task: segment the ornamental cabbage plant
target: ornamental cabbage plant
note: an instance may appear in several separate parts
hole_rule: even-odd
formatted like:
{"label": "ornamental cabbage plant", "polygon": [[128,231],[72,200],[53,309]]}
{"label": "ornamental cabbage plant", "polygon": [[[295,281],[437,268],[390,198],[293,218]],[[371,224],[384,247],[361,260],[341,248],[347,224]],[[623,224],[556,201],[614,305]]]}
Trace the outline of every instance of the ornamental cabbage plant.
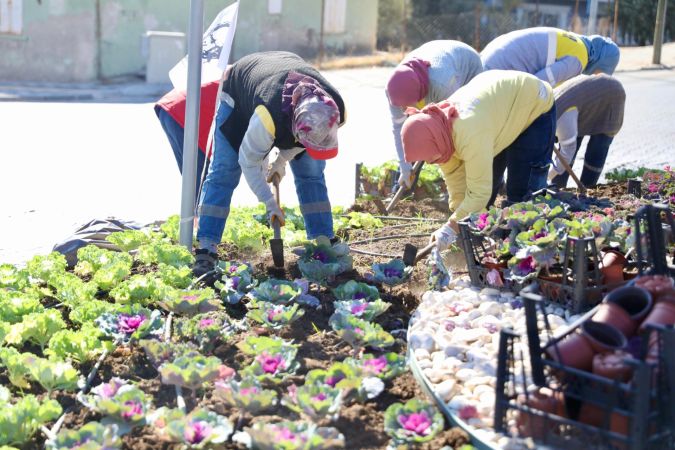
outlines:
{"label": "ornamental cabbage plant", "polygon": [[351,280],[334,289],[332,291],[337,300],[342,301],[364,300],[365,301],[372,302],[377,300],[381,297],[377,287],[364,283],[358,282]]}
{"label": "ornamental cabbage plant", "polygon": [[47,255],[37,255],[27,262],[26,268],[30,277],[35,280],[49,284],[53,278],[65,273],[67,266],[67,262],[64,255],[58,252],[52,252]]}
{"label": "ornamental cabbage plant", "polygon": [[168,441],[180,444],[186,449],[193,449],[212,448],[212,444],[221,444],[227,441],[233,430],[233,425],[228,419],[213,412],[203,409],[195,409],[187,415],[178,409],[161,408],[154,415],[153,425],[162,439]]}
{"label": "ornamental cabbage plant", "polygon": [[149,244],[151,240],[151,236],[143,230],[124,230],[126,231],[112,232],[105,240],[115,245],[124,252],[128,252],[136,249],[145,244]]}
{"label": "ornamental cabbage plant", "polygon": [[50,394],[55,390],[74,391],[78,389],[80,382],[80,376],[78,371],[69,363],[41,358],[31,354],[24,354],[23,362],[26,366],[31,377],[36,381]]}
{"label": "ornamental cabbage plant", "polygon": [[21,290],[25,288],[30,284],[29,280],[28,271],[25,269],[20,269],[11,264],[0,264],[0,288],[4,288],[16,290]]}
{"label": "ornamental cabbage plant", "polygon": [[28,443],[40,427],[57,418],[61,415],[62,409],[57,401],[48,399],[41,401],[37,399],[34,395],[29,394],[22,397],[13,403],[10,401],[11,397],[10,391],[3,386],[0,386],[0,445],[20,446],[23,444]]}
{"label": "ornamental cabbage plant", "polygon": [[243,376],[251,376],[256,378],[260,381],[268,381],[274,383],[279,383],[284,380],[287,376],[295,374],[300,365],[296,359],[297,350],[294,348],[284,348],[275,353],[269,353],[265,350],[255,358],[252,364],[241,371]]}
{"label": "ornamental cabbage plant", "polygon": [[249,293],[249,295],[254,303],[259,302],[269,302],[269,303],[285,305],[297,298],[302,292],[302,288],[293,282],[285,280],[270,279],[261,283]]}
{"label": "ornamental cabbage plant", "polygon": [[200,388],[206,383],[212,382],[220,378],[225,371],[231,371],[231,375],[235,375],[233,371],[222,364],[221,360],[214,356],[207,357],[197,352],[190,352],[186,354],[178,357],[171,362],[166,362],[160,366],[159,371],[161,377],[162,383],[166,384],[179,386],[193,390]]}
{"label": "ornamental cabbage plant", "polygon": [[67,329],[56,332],[49,340],[48,348],[45,353],[48,356],[63,359],[69,359],[81,363],[94,360],[105,351],[110,351],[114,348],[111,342],[100,339],[101,331],[90,323],[86,323],[79,331]]}
{"label": "ornamental cabbage plant", "polygon": [[414,445],[430,441],[435,437],[437,433],[443,430],[444,424],[442,415],[433,406],[414,398],[403,404],[399,403],[395,403],[389,406],[385,412],[385,432],[392,438],[392,448],[412,448]]}
{"label": "ornamental cabbage plant", "polygon": [[157,369],[163,364],[173,360],[178,357],[194,351],[194,349],[187,345],[167,342],[151,339],[144,339],[139,341],[139,345],[143,350],[153,366]]}
{"label": "ornamental cabbage plant", "polygon": [[335,309],[336,313],[348,315],[353,315],[367,321],[371,321],[376,317],[384,313],[391,305],[390,303],[382,301],[380,298],[374,301],[357,300],[345,301],[338,301],[334,302]]}
{"label": "ornamental cabbage plant", "polygon": [[194,258],[190,251],[183,246],[168,243],[160,241],[153,241],[139,247],[136,259],[146,265],[158,264],[163,263],[174,267],[191,266],[194,262]]}
{"label": "ornamental cabbage plant", "polygon": [[304,278],[309,280],[318,284],[325,284],[333,280],[335,276],[341,273],[352,269],[353,263],[352,257],[349,254],[349,248],[347,244],[341,243],[331,244],[329,239],[323,235],[316,239],[316,243],[309,243],[305,245],[304,254],[298,259],[298,266]]}
{"label": "ornamental cabbage plant", "polygon": [[222,306],[213,289],[207,288],[206,289],[188,290],[181,291],[177,290],[172,291],[162,300],[158,303],[164,308],[177,314],[191,316],[212,311],[222,310]]}
{"label": "ornamental cabbage plant", "polygon": [[272,424],[258,422],[244,430],[248,437],[248,443],[249,448],[260,450],[314,450],[344,448],[344,437],[336,428],[328,427],[319,427],[312,423],[299,421],[295,422],[286,421]]}
{"label": "ornamental cabbage plant", "polygon": [[357,351],[365,347],[380,349],[391,346],[395,343],[394,337],[385,331],[380,325],[366,321],[352,315],[341,314],[336,312],[329,318],[329,323],[332,328],[341,338],[347,342]]}
{"label": "ornamental cabbage plant", "polygon": [[286,341],[278,337],[256,336],[248,336],[245,340],[238,343],[237,344],[238,349],[243,353],[247,355],[256,356],[264,352],[273,353],[278,353],[285,349],[294,350],[297,352],[298,344],[293,344],[292,341]]}
{"label": "ornamental cabbage plant", "polygon": [[299,308],[297,303],[291,306],[277,305],[266,302],[256,302],[256,309],[249,310],[247,314],[248,318],[261,324],[265,327],[275,330],[280,330],[298,319],[304,315],[304,310]]}
{"label": "ornamental cabbage plant", "polygon": [[204,354],[212,351],[222,338],[224,340],[231,336],[234,332],[233,325],[227,315],[212,312],[212,313],[199,314],[190,318],[182,318],[176,321],[174,327],[174,337],[182,339],[186,339],[195,344]]}
{"label": "ornamental cabbage plant", "polygon": [[284,397],[281,402],[287,408],[316,423],[326,419],[333,421],[338,417],[343,398],[343,391],[331,387],[326,385],[314,385],[310,384],[299,387],[292,385],[288,387],[288,393]]}
{"label": "ornamental cabbage plant", "polygon": [[220,290],[220,294],[223,300],[230,304],[235,304],[239,302],[243,296],[251,290],[255,285],[256,281],[252,273],[252,269],[250,265],[245,263],[240,263],[233,261],[219,263],[218,268],[223,272],[222,280],[216,282],[214,286]]}
{"label": "ornamental cabbage plant", "polygon": [[38,313],[44,311],[44,306],[41,304],[39,294],[32,292],[22,292],[0,289],[0,321],[10,324],[21,322],[24,316],[31,313]]}
{"label": "ornamental cabbage plant", "polygon": [[98,422],[88,422],[77,429],[69,430],[61,430],[54,440],[48,440],[45,444],[47,450],[68,450],[72,449],[85,450],[116,450],[121,448],[123,443],[119,435],[119,428],[114,424],[106,426]]}
{"label": "ornamental cabbage plant", "polygon": [[277,395],[276,391],[263,389],[259,381],[254,377],[248,376],[239,381],[232,379],[225,381],[216,381],[215,386],[214,395],[219,399],[232,406],[249,413],[255,415],[264,410],[274,407],[277,403]]}
{"label": "ornamental cabbage plant", "polygon": [[412,272],[413,267],[406,267],[404,263],[401,259],[396,258],[386,263],[376,263],[372,265],[374,279],[379,282],[392,286],[403,283],[408,280]]}
{"label": "ornamental cabbage plant", "polygon": [[28,341],[37,344],[43,351],[46,344],[54,334],[60,330],[64,329],[66,325],[61,316],[60,311],[53,309],[32,313],[23,316],[22,322],[12,325],[9,332],[4,340],[9,344],[19,346]]}
{"label": "ornamental cabbage plant", "polygon": [[406,360],[404,356],[394,352],[390,352],[376,356],[372,354],[364,354],[361,359],[347,358],[344,363],[354,367],[359,372],[366,376],[374,376],[384,380],[389,380],[407,371]]}
{"label": "ornamental cabbage plant", "polygon": [[116,423],[120,428],[120,433],[123,434],[129,431],[132,426],[143,426],[146,422],[146,415],[150,408],[150,400],[142,390],[131,384],[126,380],[114,377],[107,383],[103,383],[93,388],[85,400],[86,405],[104,416],[108,416],[105,420],[110,423]]}
{"label": "ornamental cabbage plant", "polygon": [[102,314],[95,322],[104,335],[118,342],[124,343],[137,341],[140,339],[155,336],[157,337],[161,335],[163,330],[163,322],[160,311],[156,310],[151,311],[147,309],[140,307],[127,306],[119,312]]}

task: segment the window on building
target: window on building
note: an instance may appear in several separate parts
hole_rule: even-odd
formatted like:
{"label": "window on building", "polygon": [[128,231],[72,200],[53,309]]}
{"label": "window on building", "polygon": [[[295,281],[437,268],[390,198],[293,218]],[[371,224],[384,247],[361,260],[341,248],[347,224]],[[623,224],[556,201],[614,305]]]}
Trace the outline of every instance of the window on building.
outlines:
{"label": "window on building", "polygon": [[324,11],[324,33],[344,33],[346,30],[346,12],[347,0],[325,0]]}
{"label": "window on building", "polygon": [[273,15],[277,15],[282,13],[282,4],[283,0],[268,0],[268,14]]}
{"label": "window on building", "polygon": [[21,34],[22,30],[22,8],[22,0],[0,0],[0,34]]}

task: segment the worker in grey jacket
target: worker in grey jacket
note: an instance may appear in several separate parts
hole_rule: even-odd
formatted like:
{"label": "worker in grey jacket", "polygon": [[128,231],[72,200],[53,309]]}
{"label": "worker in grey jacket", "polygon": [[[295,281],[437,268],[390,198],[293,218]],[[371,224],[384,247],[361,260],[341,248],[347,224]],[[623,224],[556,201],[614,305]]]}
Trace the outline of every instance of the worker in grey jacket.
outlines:
{"label": "worker in grey jacket", "polygon": [[399,184],[410,188],[414,176],[411,163],[405,162],[401,137],[401,129],[407,117],[404,112],[407,107],[414,106],[421,109],[425,104],[442,102],[483,70],[480,55],[471,47],[459,41],[447,40],[434,40],[426,43],[409,53],[394,71],[387,84],[386,93],[390,106],[394,138],[401,173]]}
{"label": "worker in grey jacket", "polygon": [[[580,75],[566,82],[554,89],[557,115],[556,134],[561,155],[571,167],[585,135],[590,137],[587,144],[582,173],[580,179],[585,186],[592,186],[596,185],[602,172],[612,140],[621,128],[623,122],[625,98],[625,91],[619,80],[604,74],[596,75]],[[548,178],[559,187],[565,187],[569,176],[556,156]]]}
{"label": "worker in grey jacket", "polygon": [[215,149],[198,205],[199,223],[197,234],[198,248],[195,252],[194,275],[199,276],[211,271],[217,262],[216,248],[222,237],[233,193],[243,174],[251,190],[266,207],[270,220],[284,224],[284,214],[274,198],[268,183],[284,176],[286,163],[290,165],[308,237],[313,239],[319,236],[334,237],[331,207],[324,178],[325,160],[335,157],[338,152],[337,128],[346,120],[344,102],[335,88],[313,67],[297,55],[289,52],[276,51],[250,54],[236,61],[227,72],[216,117]]}
{"label": "worker in grey jacket", "polygon": [[534,27],[510,32],[498,37],[488,44],[481,53],[484,70],[515,70],[530,73],[547,82],[554,87],[563,82],[580,74],[605,73],[611,75],[618,64],[620,54],[618,46],[609,38],[597,35],[585,36],[550,27]]}

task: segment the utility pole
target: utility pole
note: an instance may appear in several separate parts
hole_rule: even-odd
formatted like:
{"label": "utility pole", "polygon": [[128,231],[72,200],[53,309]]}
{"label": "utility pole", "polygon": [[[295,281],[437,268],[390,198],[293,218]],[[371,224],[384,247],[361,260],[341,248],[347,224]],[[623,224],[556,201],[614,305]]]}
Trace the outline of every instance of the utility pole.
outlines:
{"label": "utility pole", "polygon": [[614,0],[614,15],[612,33],[612,39],[615,43],[617,39],[616,36],[617,36],[618,20],[619,0]]}
{"label": "utility pole", "polygon": [[657,7],[657,10],[655,27],[652,64],[661,64],[661,51],[663,42],[663,38],[665,29],[665,20],[667,3],[666,0],[659,0]]}
{"label": "utility pole", "polygon": [[321,0],[321,14],[320,21],[321,21],[320,25],[319,48],[319,67],[323,63],[324,55],[324,35],[325,13],[325,0]]}
{"label": "utility pole", "polygon": [[588,36],[589,35],[595,34],[596,28],[597,17],[598,7],[598,0],[590,0],[590,5],[587,32]]}

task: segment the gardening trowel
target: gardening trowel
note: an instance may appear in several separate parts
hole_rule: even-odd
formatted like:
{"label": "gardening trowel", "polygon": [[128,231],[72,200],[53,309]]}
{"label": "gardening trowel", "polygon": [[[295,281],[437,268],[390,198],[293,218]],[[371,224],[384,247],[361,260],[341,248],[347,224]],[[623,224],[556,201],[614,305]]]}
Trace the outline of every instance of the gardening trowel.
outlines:
{"label": "gardening trowel", "polygon": [[428,255],[435,246],[435,241],[422,248],[419,252],[417,247],[413,244],[407,243],[404,248],[403,261],[406,266],[413,266],[417,264],[420,260]]}
{"label": "gardening trowel", "polygon": [[414,177],[410,189],[406,188],[404,185],[400,185],[397,191],[392,199],[386,207],[385,214],[388,215],[392,211],[394,207],[400,200],[403,196],[406,191],[413,189],[416,184],[420,174],[422,168],[424,163],[423,161],[419,161],[414,164],[412,169],[414,174]]}
{"label": "gardening trowel", "polygon": [[[272,254],[274,265],[277,267],[284,267],[284,256],[283,241],[281,238],[281,224],[275,217],[271,221],[273,229],[274,235],[273,239],[270,239],[270,247]],[[274,197],[277,204],[281,209],[279,187],[279,178],[278,174],[275,174],[272,180]]]}

